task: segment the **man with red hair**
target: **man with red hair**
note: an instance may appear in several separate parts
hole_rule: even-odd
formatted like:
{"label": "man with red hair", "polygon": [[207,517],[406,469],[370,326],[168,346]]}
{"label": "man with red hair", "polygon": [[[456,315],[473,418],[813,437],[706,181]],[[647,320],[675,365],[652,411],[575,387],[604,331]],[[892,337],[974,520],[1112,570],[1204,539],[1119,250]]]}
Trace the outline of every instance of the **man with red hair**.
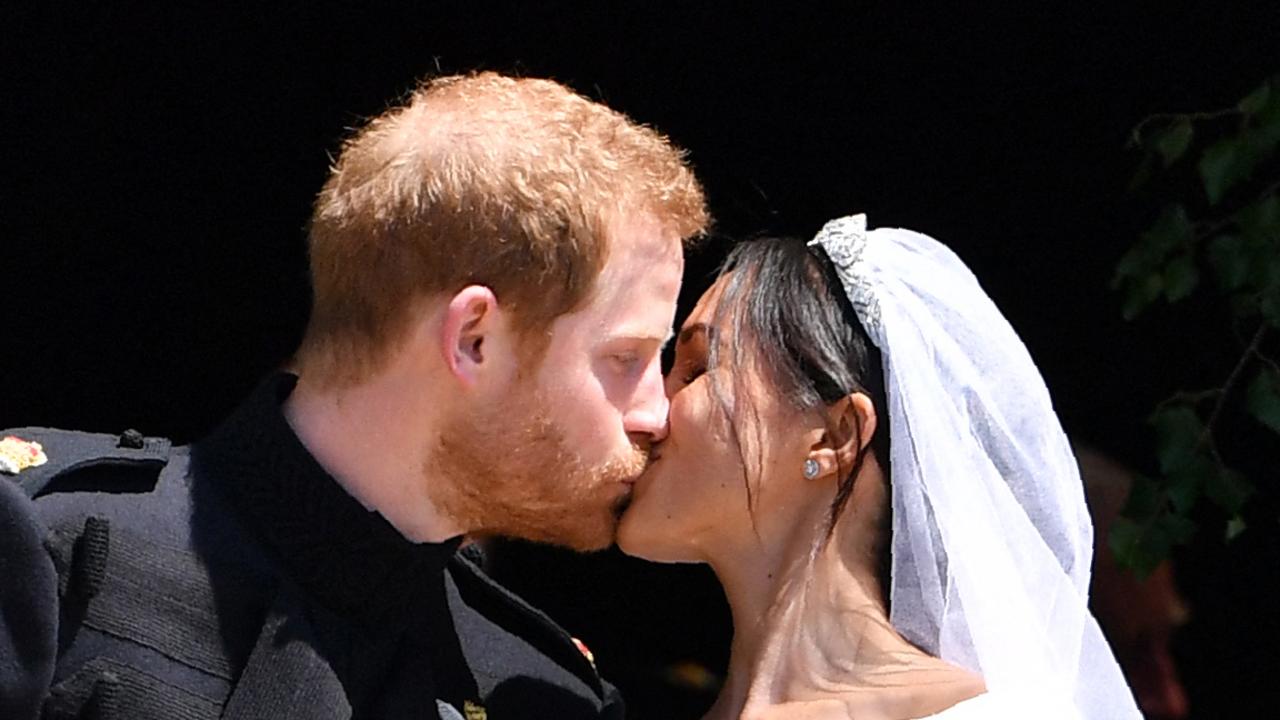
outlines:
{"label": "man with red hair", "polygon": [[314,301],[305,339],[288,368],[266,379],[216,432],[186,448],[134,433],[112,436],[31,428],[10,431],[20,442],[39,443],[48,461],[0,484],[0,560],[16,570],[0,587],[0,714],[4,717],[359,718],[432,717],[622,718],[621,702],[568,634],[483,574],[472,541],[495,534],[589,550],[612,544],[619,512],[667,421],[659,354],[670,333],[683,266],[682,243],[703,233],[708,221],[703,193],[680,152],[659,134],[551,82],[485,73],[431,80],[347,140],[315,205],[309,235]]}

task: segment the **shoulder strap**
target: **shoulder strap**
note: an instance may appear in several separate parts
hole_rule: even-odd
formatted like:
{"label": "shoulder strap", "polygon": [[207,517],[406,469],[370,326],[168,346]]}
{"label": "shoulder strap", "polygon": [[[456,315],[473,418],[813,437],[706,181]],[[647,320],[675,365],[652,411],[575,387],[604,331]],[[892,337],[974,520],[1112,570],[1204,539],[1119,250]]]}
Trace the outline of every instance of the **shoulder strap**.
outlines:
{"label": "shoulder strap", "polygon": [[14,479],[28,497],[34,498],[44,493],[55,479],[86,467],[144,467],[153,466],[158,470],[168,462],[172,442],[165,438],[147,437],[131,429],[119,435],[71,431],[39,427],[25,427],[0,432],[0,437],[12,435],[21,439],[40,443],[48,459],[45,464],[23,470]]}

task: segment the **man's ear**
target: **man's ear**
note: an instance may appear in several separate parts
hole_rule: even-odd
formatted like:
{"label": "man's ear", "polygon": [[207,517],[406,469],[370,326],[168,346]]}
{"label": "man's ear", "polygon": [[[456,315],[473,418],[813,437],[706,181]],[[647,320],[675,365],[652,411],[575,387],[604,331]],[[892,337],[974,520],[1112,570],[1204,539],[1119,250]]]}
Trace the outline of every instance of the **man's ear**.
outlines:
{"label": "man's ear", "polygon": [[851,467],[859,453],[870,443],[876,428],[877,419],[874,405],[869,396],[860,392],[845,396],[828,407],[826,417],[827,427],[818,434],[817,440],[810,449],[809,457],[818,463],[820,477],[837,472],[839,467]]}
{"label": "man's ear", "polygon": [[444,311],[441,327],[441,349],[446,366],[452,374],[467,386],[473,386],[483,371],[490,356],[488,339],[500,328],[500,311],[495,294],[490,288],[478,285],[471,285],[462,289],[449,300]]}

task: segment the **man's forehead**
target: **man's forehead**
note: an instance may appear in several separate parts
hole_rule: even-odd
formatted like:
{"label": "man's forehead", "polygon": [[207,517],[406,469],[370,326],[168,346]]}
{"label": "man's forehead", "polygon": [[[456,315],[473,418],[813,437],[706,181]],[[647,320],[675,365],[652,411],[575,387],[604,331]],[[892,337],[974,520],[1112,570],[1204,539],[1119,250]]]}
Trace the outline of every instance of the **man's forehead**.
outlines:
{"label": "man's forehead", "polygon": [[609,255],[596,283],[595,294],[598,299],[631,299],[637,295],[650,300],[670,296],[673,301],[678,294],[684,267],[682,246],[679,237],[656,234],[638,234],[628,239],[621,239],[611,244]]}
{"label": "man's forehead", "polygon": [[680,239],[659,227],[657,223],[641,215],[612,223],[610,248],[605,264],[589,297],[578,309],[557,319],[558,326],[595,344],[622,339],[642,340],[663,343],[669,341],[683,270],[683,253]]}
{"label": "man's forehead", "polygon": [[662,257],[683,256],[683,244],[677,230],[662,222],[651,212],[615,212],[606,223],[607,240],[611,256],[620,251],[641,256]]}

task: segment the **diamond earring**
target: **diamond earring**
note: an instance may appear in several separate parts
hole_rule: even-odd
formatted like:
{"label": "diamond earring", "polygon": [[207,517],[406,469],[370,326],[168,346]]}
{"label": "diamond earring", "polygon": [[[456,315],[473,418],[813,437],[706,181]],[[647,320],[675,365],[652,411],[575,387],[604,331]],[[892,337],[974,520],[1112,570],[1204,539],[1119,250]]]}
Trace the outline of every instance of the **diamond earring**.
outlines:
{"label": "diamond earring", "polygon": [[818,462],[812,458],[810,458],[805,460],[803,467],[803,474],[806,479],[812,480],[818,476],[820,469]]}

